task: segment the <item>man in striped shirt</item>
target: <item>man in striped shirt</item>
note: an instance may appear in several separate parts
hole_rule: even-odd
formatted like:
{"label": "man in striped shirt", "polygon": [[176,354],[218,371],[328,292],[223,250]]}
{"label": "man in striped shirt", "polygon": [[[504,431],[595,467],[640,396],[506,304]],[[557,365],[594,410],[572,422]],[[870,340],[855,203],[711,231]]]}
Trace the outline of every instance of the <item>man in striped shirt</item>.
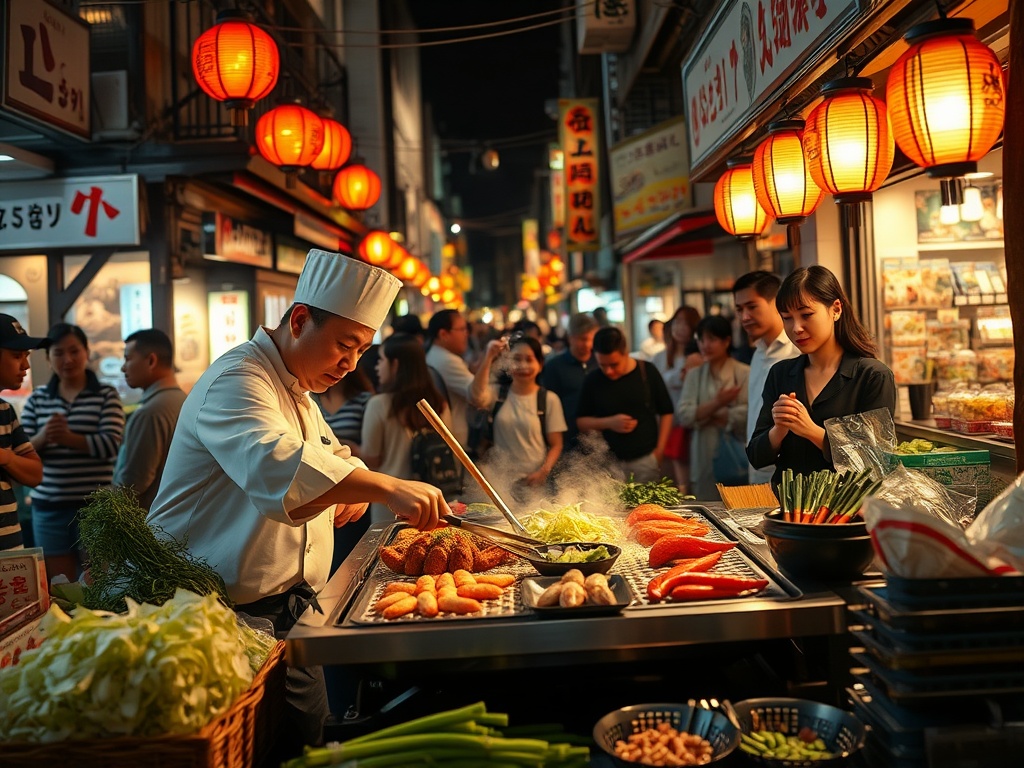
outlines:
{"label": "man in striped shirt", "polygon": [[[42,462],[26,435],[12,406],[0,398],[0,551],[23,548],[22,530],[18,520],[17,501],[12,485],[12,480],[31,487],[37,485],[42,481]],[[20,389],[29,368],[29,351],[45,345],[47,339],[30,337],[14,317],[0,313],[0,390]]]}

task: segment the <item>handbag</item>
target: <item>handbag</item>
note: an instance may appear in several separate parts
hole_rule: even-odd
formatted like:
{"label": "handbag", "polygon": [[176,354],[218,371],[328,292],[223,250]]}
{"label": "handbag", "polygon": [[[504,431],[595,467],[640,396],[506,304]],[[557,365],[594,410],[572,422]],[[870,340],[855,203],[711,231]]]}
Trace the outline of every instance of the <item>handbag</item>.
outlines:
{"label": "handbag", "polygon": [[733,435],[731,431],[721,429],[719,433],[719,443],[712,460],[712,468],[715,481],[725,486],[734,486],[747,485],[749,481],[748,470],[749,464],[743,443]]}

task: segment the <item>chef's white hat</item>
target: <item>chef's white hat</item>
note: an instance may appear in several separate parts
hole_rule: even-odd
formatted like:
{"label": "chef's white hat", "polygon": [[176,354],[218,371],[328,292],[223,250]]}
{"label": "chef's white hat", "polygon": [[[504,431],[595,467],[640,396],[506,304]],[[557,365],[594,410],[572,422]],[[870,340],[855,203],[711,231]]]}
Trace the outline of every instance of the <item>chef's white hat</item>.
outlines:
{"label": "chef's white hat", "polygon": [[384,270],[346,256],[317,249],[310,249],[300,275],[295,292],[294,301],[321,309],[349,319],[376,330],[383,324],[402,285],[400,280]]}

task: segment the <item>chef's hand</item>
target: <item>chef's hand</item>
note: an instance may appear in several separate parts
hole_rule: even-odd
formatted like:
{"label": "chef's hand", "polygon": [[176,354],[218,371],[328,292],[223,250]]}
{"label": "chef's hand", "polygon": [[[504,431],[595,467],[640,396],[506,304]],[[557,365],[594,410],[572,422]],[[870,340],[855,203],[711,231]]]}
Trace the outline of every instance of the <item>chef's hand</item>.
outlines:
{"label": "chef's hand", "polygon": [[608,428],[612,431],[625,434],[630,433],[637,427],[637,419],[627,414],[617,414],[607,418]]}
{"label": "chef's hand", "polygon": [[782,394],[772,406],[772,414],[775,425],[781,429],[795,434],[802,437],[807,437],[818,428],[809,415],[805,407],[796,397],[795,393],[788,395]]}
{"label": "chef's hand", "polygon": [[399,481],[387,499],[386,504],[395,515],[417,529],[423,531],[429,531],[438,526],[440,515],[452,514],[441,491],[432,485],[417,481]]}
{"label": "chef's hand", "polygon": [[368,509],[369,504],[365,503],[345,505],[341,504],[336,505],[334,516],[334,527],[339,528],[349,523],[358,521]]}

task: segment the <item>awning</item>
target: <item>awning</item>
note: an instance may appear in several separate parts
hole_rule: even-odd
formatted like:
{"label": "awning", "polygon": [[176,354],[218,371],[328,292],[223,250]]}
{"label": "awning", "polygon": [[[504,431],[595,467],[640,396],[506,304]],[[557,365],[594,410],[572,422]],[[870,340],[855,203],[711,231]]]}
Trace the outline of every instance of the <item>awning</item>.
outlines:
{"label": "awning", "polygon": [[717,221],[714,211],[709,209],[701,209],[682,212],[649,229],[620,248],[623,263],[663,258],[675,258],[699,255],[710,255],[713,251],[713,240],[727,234]]}

